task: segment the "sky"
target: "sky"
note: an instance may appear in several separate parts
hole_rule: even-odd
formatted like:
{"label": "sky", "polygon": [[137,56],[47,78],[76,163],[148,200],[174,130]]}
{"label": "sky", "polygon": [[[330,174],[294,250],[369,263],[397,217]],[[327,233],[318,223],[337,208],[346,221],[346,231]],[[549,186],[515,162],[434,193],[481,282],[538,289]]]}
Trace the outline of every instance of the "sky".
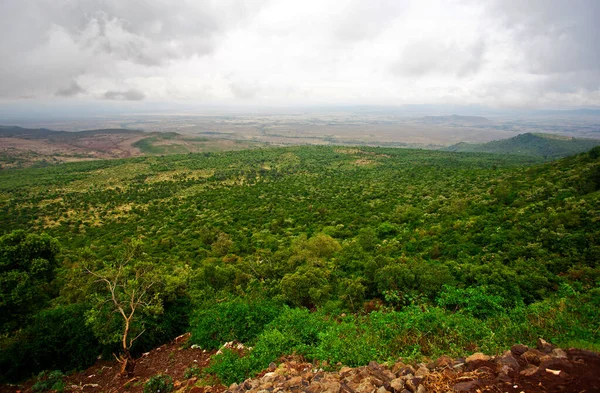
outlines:
{"label": "sky", "polygon": [[259,1],[197,0],[0,0],[0,109],[17,106],[24,108],[57,104],[77,107],[111,105],[125,105],[136,108],[184,105],[388,105],[426,104],[479,105],[498,108],[567,108],[600,106],[600,0],[270,0]]}

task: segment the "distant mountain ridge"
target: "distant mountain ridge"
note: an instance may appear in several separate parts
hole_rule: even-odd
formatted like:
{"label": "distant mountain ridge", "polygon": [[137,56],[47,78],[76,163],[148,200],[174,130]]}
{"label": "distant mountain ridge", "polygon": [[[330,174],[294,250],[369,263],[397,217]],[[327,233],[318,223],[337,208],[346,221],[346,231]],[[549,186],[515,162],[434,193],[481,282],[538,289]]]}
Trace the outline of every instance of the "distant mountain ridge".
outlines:
{"label": "distant mountain ridge", "polygon": [[600,140],[591,139],[575,138],[559,135],[540,133],[524,133],[508,139],[493,141],[481,144],[472,144],[463,142],[444,148],[445,151],[464,152],[481,152],[501,154],[513,154],[535,156],[543,157],[549,159],[559,158],[587,151],[600,144]]}
{"label": "distant mountain ridge", "polygon": [[57,131],[44,128],[36,129],[30,129],[17,126],[4,126],[0,125],[0,137],[6,137],[30,139],[44,139],[57,137],[62,138],[68,138],[87,137],[99,134],[143,134],[144,132],[140,130],[120,129],[99,129],[68,132],[70,131]]}
{"label": "distant mountain ridge", "polygon": [[449,116],[426,116],[419,119],[425,123],[432,123],[436,124],[441,123],[447,123],[459,125],[481,125],[492,124],[493,122],[485,117],[479,116],[466,116],[453,114]]}

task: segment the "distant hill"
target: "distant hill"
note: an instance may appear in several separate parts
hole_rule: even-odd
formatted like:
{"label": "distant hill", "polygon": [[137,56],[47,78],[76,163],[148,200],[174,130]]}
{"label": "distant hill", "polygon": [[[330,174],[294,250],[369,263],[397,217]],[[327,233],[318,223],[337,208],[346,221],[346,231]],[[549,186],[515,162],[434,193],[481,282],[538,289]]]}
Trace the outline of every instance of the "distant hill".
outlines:
{"label": "distant hill", "polygon": [[426,116],[421,118],[420,120],[425,123],[435,124],[446,123],[444,124],[465,125],[483,125],[492,124],[493,122],[485,117],[477,116],[464,116],[454,114],[450,116]]}
{"label": "distant hill", "polygon": [[587,151],[600,144],[600,140],[590,139],[580,139],[552,134],[536,133],[524,133],[508,139],[493,141],[482,144],[471,144],[462,142],[448,147],[442,150],[448,151],[463,152],[482,152],[502,154],[514,154],[545,157],[543,158],[553,159],[567,156]]}
{"label": "distant hill", "polygon": [[65,131],[56,131],[44,128],[36,129],[30,129],[17,126],[0,126],[0,137],[5,137],[29,139],[67,139],[83,137],[88,137],[101,134],[143,134],[144,132],[140,130],[116,129],[101,129],[78,131],[71,132]]}

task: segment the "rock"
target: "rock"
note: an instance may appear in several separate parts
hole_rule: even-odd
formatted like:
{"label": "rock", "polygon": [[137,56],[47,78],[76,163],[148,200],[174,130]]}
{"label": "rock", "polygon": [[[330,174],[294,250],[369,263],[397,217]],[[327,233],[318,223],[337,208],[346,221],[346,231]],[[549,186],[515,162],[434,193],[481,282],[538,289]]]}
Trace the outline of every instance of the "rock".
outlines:
{"label": "rock", "polygon": [[399,361],[392,366],[392,367],[391,371],[395,374],[401,369],[406,366],[403,362]]}
{"label": "rock", "polygon": [[269,365],[268,370],[271,372],[275,371],[277,368],[277,367],[276,363],[272,362]]}
{"label": "rock", "polygon": [[525,346],[527,345],[519,344],[515,344],[517,345],[513,345],[510,350],[513,355],[518,357],[519,356],[520,356],[529,350],[529,347]]}
{"label": "rock", "polygon": [[478,352],[479,353],[475,353],[470,356],[466,358],[466,364],[469,364],[473,362],[483,362],[487,361],[491,359],[491,357],[482,353]]}
{"label": "rock", "polygon": [[421,383],[423,379],[423,378],[418,377],[414,377],[414,378],[407,379],[405,382],[405,387],[409,389],[412,392],[416,392],[418,387]]}
{"label": "rock", "polygon": [[454,385],[454,390],[458,392],[468,392],[472,390],[476,387],[479,386],[479,380],[473,380],[471,381],[461,382]]}
{"label": "rock", "polygon": [[195,386],[189,390],[189,393],[204,393],[204,388],[199,387]]}
{"label": "rock", "polygon": [[529,364],[525,369],[520,372],[520,375],[523,376],[531,376],[539,371],[539,367],[532,364]]}
{"label": "rock", "polygon": [[328,380],[328,381],[321,383],[322,388],[321,392],[324,393],[340,393],[341,388],[341,384],[338,382],[334,380],[335,381]]}
{"label": "rock", "polygon": [[380,368],[380,365],[375,361],[370,361],[368,365],[368,367],[373,368]]}
{"label": "rock", "polygon": [[445,368],[452,367],[454,362],[454,360],[448,356],[441,356],[434,362],[433,363],[434,368]]}
{"label": "rock", "polygon": [[288,387],[301,386],[303,381],[302,377],[300,376],[296,376],[291,378],[284,384]]}
{"label": "rock", "polygon": [[363,380],[355,389],[356,393],[374,393],[377,389],[371,382],[367,380]]}
{"label": "rock", "polygon": [[520,357],[528,363],[538,365],[540,364],[540,356],[542,356],[541,352],[535,349],[529,349],[529,350],[522,354]]}
{"label": "rock", "polygon": [[556,358],[561,358],[565,359],[567,358],[567,354],[564,350],[559,348],[556,348],[552,350],[552,356]]}
{"label": "rock", "polygon": [[403,379],[401,378],[397,378],[390,381],[390,387],[394,389],[397,392],[399,392],[404,389],[405,384]]}
{"label": "rock", "polygon": [[404,366],[395,371],[393,370],[394,372],[398,377],[410,375],[414,375],[416,371],[415,371],[413,367],[409,365],[404,365]]}
{"label": "rock", "polygon": [[387,369],[384,369],[382,373],[385,378],[388,382],[396,378],[396,375],[391,371]]}
{"label": "rock", "polygon": [[427,389],[422,385],[419,385],[417,389],[416,393],[427,393]]}
{"label": "rock", "polygon": [[262,381],[265,382],[272,382],[276,379],[277,375],[275,372],[268,372],[262,377]]}
{"label": "rock", "polygon": [[379,387],[383,386],[384,384],[384,382],[380,379],[376,377],[372,376],[370,379],[371,382],[374,386]]}
{"label": "rock", "polygon": [[540,368],[546,368],[556,370],[571,371],[573,368],[573,364],[566,359],[562,358],[551,358],[540,363]]}
{"label": "rock", "polygon": [[377,389],[376,393],[391,393],[383,386],[382,386],[378,389]]}
{"label": "rock", "polygon": [[497,370],[507,367],[513,371],[518,372],[520,368],[519,364],[515,357],[513,356],[511,351],[506,351],[497,361]]}
{"label": "rock", "polygon": [[418,368],[414,375],[417,377],[424,377],[430,374],[428,367],[422,366]]}
{"label": "rock", "polygon": [[[198,378],[197,377],[193,377],[187,380],[189,381],[186,382],[186,386],[191,386],[195,385],[196,381],[197,383]],[[237,388],[237,383],[236,386]]]}
{"label": "rock", "polygon": [[342,367],[342,369],[340,369],[339,374],[340,374],[342,378],[344,378],[352,374],[354,370],[355,369],[353,369],[349,367]]}
{"label": "rock", "polygon": [[318,393],[324,390],[322,386],[319,382],[313,382],[306,388],[306,392],[311,393]]}
{"label": "rock", "polygon": [[551,353],[555,346],[549,343],[543,339],[542,338],[538,338],[537,345],[537,349],[542,352],[547,354]]}

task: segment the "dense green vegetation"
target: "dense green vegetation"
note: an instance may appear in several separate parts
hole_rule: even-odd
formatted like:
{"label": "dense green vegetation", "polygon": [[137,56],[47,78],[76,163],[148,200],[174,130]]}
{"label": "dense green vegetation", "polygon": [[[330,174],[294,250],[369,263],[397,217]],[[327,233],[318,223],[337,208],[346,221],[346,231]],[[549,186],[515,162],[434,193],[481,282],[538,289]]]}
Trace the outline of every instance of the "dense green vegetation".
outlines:
{"label": "dense green vegetation", "polygon": [[[1,280],[32,271],[27,261],[15,269],[12,255],[25,255],[23,261],[38,260],[36,242],[59,242],[44,259],[58,264],[46,281],[26,279],[21,290],[35,295],[19,300],[26,305],[13,318],[2,319],[0,365],[4,378],[21,379],[45,369],[67,369],[89,365],[100,354],[120,350],[125,320],[117,308],[125,305],[127,290],[144,291],[144,301],[131,320],[132,353],[138,353],[190,329],[193,342],[205,348],[217,348],[226,341],[239,340],[254,348],[243,356],[227,350],[212,363],[211,371],[226,382],[243,379],[284,354],[296,353],[312,359],[356,365],[375,360],[467,353],[474,350],[499,351],[517,341],[531,344],[540,335],[559,344],[599,349],[600,266],[600,149],[545,164],[528,157],[378,148],[298,147],[219,153],[192,154],[67,164],[42,168],[0,172]],[[0,316],[12,308],[10,291],[3,284]],[[113,281],[126,291],[110,298]]]}
{"label": "dense green vegetation", "polygon": [[563,157],[587,151],[600,144],[600,140],[592,139],[572,138],[559,135],[540,133],[525,133],[512,138],[480,144],[459,143],[445,148],[446,151],[465,152],[480,152],[502,154],[514,154],[536,156],[542,157],[549,160]]}

